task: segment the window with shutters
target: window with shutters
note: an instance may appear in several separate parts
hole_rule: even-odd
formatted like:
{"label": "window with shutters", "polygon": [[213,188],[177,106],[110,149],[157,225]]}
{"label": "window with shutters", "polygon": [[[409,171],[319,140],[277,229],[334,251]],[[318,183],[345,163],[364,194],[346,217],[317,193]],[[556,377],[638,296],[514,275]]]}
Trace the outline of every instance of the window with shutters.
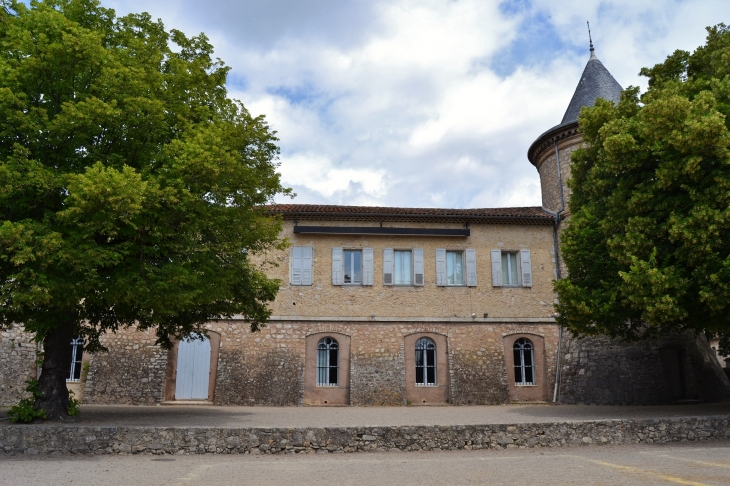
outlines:
{"label": "window with shutters", "polygon": [[433,340],[424,336],[416,341],[415,350],[415,364],[416,368],[415,379],[417,386],[436,386],[436,346]]}
{"label": "window with shutters", "polygon": [[338,376],[339,344],[334,338],[326,337],[319,341],[317,348],[317,378],[316,382],[317,386],[338,386]]}
{"label": "window with shutters", "polygon": [[514,358],[515,385],[535,385],[534,362],[534,355],[532,342],[524,337],[516,340],[513,346]]}
{"label": "window with shutters", "polygon": [[464,286],[464,253],[461,251],[446,251],[446,267],[447,285],[452,286]]}
{"label": "window with shutters", "polygon": [[499,249],[491,250],[492,270],[492,278],[493,286],[513,286],[532,287],[531,253],[529,249],[524,249],[517,251],[507,251]]}
{"label": "window with shutters", "polygon": [[363,273],[362,264],[362,250],[344,250],[344,260],[343,264],[344,270],[344,284],[348,285],[362,285],[363,282],[362,277]]}
{"label": "window with shutters", "polygon": [[70,341],[71,348],[71,360],[69,372],[67,377],[67,381],[76,382],[80,381],[81,373],[84,341],[81,336],[77,336]]}

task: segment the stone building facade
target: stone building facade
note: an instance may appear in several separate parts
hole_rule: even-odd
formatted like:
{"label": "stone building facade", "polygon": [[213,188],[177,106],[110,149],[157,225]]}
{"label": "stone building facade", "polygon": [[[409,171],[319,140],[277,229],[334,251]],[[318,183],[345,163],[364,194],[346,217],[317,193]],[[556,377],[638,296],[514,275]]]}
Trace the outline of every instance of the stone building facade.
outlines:
{"label": "stone building facade", "polygon": [[[265,271],[282,282],[267,326],[253,334],[247,322],[238,318],[205,324],[207,339],[182,340],[167,352],[155,343],[154,333],[125,328],[102,339],[109,352],[83,356],[76,371],[79,381],[70,384],[86,404],[157,404],[192,400],[225,405],[400,405],[447,404],[462,405],[555,400],[567,403],[625,404],[654,404],[685,400],[730,400],[730,384],[701,336],[673,336],[647,343],[624,344],[605,338],[576,338],[558,328],[554,320],[552,281],[567,274],[559,252],[559,234],[570,221],[568,207],[571,153],[583,143],[576,120],[582,107],[592,105],[598,97],[618,102],[622,88],[590,50],[592,54],[562,122],[539,136],[528,150],[528,158],[541,175],[542,207],[481,209],[436,209],[297,205],[273,205],[270,211],[283,217],[283,234],[293,246],[266,258],[277,263]],[[0,403],[14,403],[22,394],[24,380],[35,376],[36,346],[20,326],[0,334]]]}

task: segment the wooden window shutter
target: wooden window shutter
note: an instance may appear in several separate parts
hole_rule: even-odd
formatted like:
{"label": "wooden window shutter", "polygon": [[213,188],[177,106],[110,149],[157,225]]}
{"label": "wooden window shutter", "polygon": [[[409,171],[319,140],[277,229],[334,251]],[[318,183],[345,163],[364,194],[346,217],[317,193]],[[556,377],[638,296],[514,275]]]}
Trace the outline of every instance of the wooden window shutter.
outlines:
{"label": "wooden window shutter", "polygon": [[424,286],[424,254],[423,249],[417,248],[413,248],[413,264],[414,276],[413,281],[415,286]]}
{"label": "wooden window shutter", "polygon": [[445,249],[436,249],[436,286],[447,286],[446,250]]}
{"label": "wooden window shutter", "polygon": [[312,258],[313,248],[309,246],[301,247],[302,252],[301,263],[301,285],[305,285],[307,286],[312,285]]}
{"label": "wooden window shutter", "polygon": [[394,252],[392,248],[387,248],[383,250],[383,285],[393,285],[394,267]]}
{"label": "wooden window shutter", "polygon": [[372,286],[374,283],[374,252],[372,248],[363,248],[362,252],[363,258],[363,270],[362,285],[367,286]]}
{"label": "wooden window shutter", "polygon": [[293,246],[291,253],[291,270],[290,281],[291,285],[302,285],[302,247]]}
{"label": "wooden window shutter", "polygon": [[343,277],[343,251],[342,247],[333,247],[332,252],[332,285],[343,285],[344,278]]}
{"label": "wooden window shutter", "polygon": [[493,249],[491,252],[492,274],[493,286],[502,286],[502,271],[501,250],[497,249]]}
{"label": "wooden window shutter", "polygon": [[466,285],[470,287],[477,287],[477,276],[476,257],[476,253],[474,249],[465,249],[466,263]]}
{"label": "wooden window shutter", "polygon": [[524,250],[520,250],[521,258],[521,262],[522,284],[523,287],[531,287],[532,285],[531,257],[530,250],[522,249]]}

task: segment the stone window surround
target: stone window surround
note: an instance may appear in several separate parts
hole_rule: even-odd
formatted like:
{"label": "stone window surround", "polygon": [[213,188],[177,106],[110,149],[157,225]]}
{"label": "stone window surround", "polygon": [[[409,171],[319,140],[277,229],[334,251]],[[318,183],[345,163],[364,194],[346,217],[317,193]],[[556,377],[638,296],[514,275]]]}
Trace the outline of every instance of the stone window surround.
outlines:
{"label": "stone window surround", "polygon": [[[351,336],[337,331],[319,331],[306,335],[305,340],[304,394],[304,405],[350,405],[350,368]],[[339,373],[337,386],[316,386],[317,360],[317,345],[324,337],[331,337],[337,341],[339,346],[338,361]]]}
{"label": "stone window surround", "polygon": [[[175,401],[178,350],[179,346],[180,340],[176,340],[172,348],[168,352],[165,373],[164,395],[163,396],[164,401],[169,402]],[[205,330],[209,337],[211,348],[209,389],[207,402],[214,402],[218,362],[221,340],[221,334],[211,330]]]}
{"label": "stone window surround", "polygon": [[[414,405],[438,403],[447,403],[449,396],[448,335],[432,332],[417,331],[404,336],[404,351],[406,390],[406,400]],[[436,346],[436,385],[422,386],[416,386],[415,345],[421,337],[427,337],[433,340]]]}
{"label": "stone window surround", "polygon": [[[515,401],[523,402],[534,401],[544,401],[548,400],[547,366],[547,361],[545,349],[545,340],[544,336],[534,333],[526,332],[516,332],[503,336],[504,352],[510,400]],[[534,385],[517,385],[515,382],[514,359],[514,353],[513,348],[516,341],[521,338],[529,339],[533,346],[533,363]]]}

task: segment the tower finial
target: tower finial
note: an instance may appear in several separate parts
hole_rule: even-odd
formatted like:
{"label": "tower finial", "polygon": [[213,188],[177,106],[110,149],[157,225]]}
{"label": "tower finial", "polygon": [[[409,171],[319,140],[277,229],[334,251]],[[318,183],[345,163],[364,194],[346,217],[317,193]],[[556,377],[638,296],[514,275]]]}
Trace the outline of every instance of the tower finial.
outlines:
{"label": "tower finial", "polygon": [[596,57],[594,51],[594,47],[593,47],[591,34],[589,21],[587,21],[587,25],[588,29],[590,46],[590,58],[592,59]]}

